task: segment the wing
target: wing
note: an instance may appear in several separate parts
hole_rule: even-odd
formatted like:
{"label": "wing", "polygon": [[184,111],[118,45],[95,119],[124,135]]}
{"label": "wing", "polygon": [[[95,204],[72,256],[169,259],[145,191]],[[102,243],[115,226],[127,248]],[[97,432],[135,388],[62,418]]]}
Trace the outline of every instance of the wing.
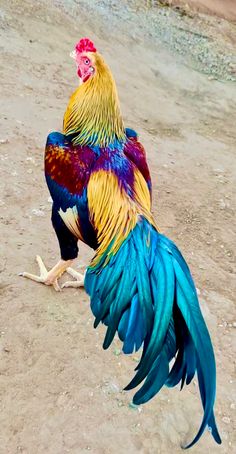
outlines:
{"label": "wing", "polygon": [[145,179],[147,183],[150,192],[150,194],[152,189],[151,180],[150,174],[147,162],[145,149],[144,148],[140,142],[139,142],[137,133],[133,130],[128,128],[126,128],[126,135],[128,139],[124,150],[124,154],[127,156],[130,161],[132,161],[139,170]]}
{"label": "wing", "polygon": [[69,251],[75,248],[75,243],[79,239],[83,241],[93,248],[96,248],[96,240],[94,232],[89,220],[87,197],[87,186],[92,166],[96,159],[96,155],[89,147],[73,146],[71,142],[67,137],[60,133],[54,132],[49,135],[47,139],[45,154],[45,176],[51,196],[53,200],[52,221],[55,230],[57,234],[63,257],[70,255]]}

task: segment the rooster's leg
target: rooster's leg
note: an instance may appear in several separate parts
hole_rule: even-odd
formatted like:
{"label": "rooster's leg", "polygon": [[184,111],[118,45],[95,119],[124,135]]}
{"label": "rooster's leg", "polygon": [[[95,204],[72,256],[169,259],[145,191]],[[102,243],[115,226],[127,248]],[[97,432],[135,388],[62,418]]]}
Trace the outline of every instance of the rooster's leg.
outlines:
{"label": "rooster's leg", "polygon": [[20,275],[27,278],[46,285],[52,285],[56,291],[60,291],[61,289],[58,283],[58,279],[66,270],[71,264],[73,260],[66,260],[68,261],[61,260],[49,271],[47,271],[47,269],[42,260],[40,256],[36,256],[36,260],[38,264],[40,273],[40,276],[25,272],[21,273],[20,274]]}
{"label": "rooster's leg", "polygon": [[62,288],[69,287],[77,288],[79,287],[83,287],[84,285],[84,274],[82,274],[69,267],[66,270],[66,272],[72,276],[75,280],[71,281],[68,281],[63,284],[62,283]]}

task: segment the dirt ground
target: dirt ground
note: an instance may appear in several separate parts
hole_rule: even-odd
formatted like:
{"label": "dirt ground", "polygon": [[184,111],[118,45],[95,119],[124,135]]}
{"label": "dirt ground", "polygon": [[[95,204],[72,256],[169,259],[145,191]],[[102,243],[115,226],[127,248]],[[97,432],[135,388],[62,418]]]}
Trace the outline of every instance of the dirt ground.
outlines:
{"label": "dirt ground", "polygon": [[[213,340],[217,364],[217,397],[215,411],[223,443],[219,448],[207,432],[192,450],[192,454],[233,453],[236,448],[236,412],[235,360],[236,356],[235,263],[235,198],[236,176],[235,149],[235,104],[236,88],[233,82],[219,82],[184,65],[174,56],[145,35],[139,39],[134,38],[132,29],[129,34],[123,21],[109,34],[99,14],[91,14],[88,2],[80,2],[76,21],[66,13],[62,2],[44,2],[0,0],[0,43],[3,63],[0,68],[1,90],[1,124],[0,147],[1,176],[0,183],[1,256],[0,269],[1,284],[0,327],[0,454],[78,454],[90,451],[96,454],[136,453],[149,454],[181,453],[180,444],[190,440],[198,428],[202,414],[196,381],[180,393],[178,389],[165,389],[147,405],[139,408],[131,408],[132,393],[126,393],[121,390],[130,381],[139,355],[123,357],[117,340],[107,353],[102,350],[103,328],[95,330],[87,296],[83,290],[64,289],[59,295],[51,288],[22,279],[17,274],[22,271],[38,271],[33,257],[39,253],[49,267],[56,263],[59,253],[57,243],[50,221],[51,206],[43,172],[43,159],[45,139],[49,131],[60,130],[64,111],[69,96],[77,83],[74,65],[68,54],[81,36],[89,36],[105,56],[116,78],[126,125],[137,130],[147,151],[153,180],[154,213],[162,230],[178,244],[189,263],[199,291],[201,304]],[[92,252],[82,245],[77,264],[85,266],[89,262]],[[222,23],[216,18],[215,31],[220,33]]]}
{"label": "dirt ground", "polygon": [[198,11],[200,12],[207,13],[219,16],[231,21],[236,21],[236,4],[235,0],[170,0],[170,4],[177,5],[182,5],[194,11]]}

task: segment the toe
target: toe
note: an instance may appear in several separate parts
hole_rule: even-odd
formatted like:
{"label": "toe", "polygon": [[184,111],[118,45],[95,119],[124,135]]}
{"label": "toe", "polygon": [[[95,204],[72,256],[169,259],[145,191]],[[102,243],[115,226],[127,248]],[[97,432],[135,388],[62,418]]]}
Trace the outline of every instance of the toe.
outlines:
{"label": "toe", "polygon": [[83,280],[84,278],[84,274],[82,274],[76,271],[72,268],[68,267],[66,270],[66,272],[70,275],[75,279],[79,281]]}
{"label": "toe", "polygon": [[74,281],[67,281],[63,284],[62,284],[61,288],[79,288],[84,286],[84,284],[83,280],[80,281],[78,280]]}
{"label": "toe", "polygon": [[38,264],[40,272],[40,275],[46,277],[48,273],[48,271],[42,259],[38,254],[36,257],[36,260]]}
{"label": "toe", "polygon": [[43,281],[41,277],[42,276],[38,276],[27,272],[23,272],[18,274],[21,276],[29,279],[30,279],[37,282],[42,283]]}

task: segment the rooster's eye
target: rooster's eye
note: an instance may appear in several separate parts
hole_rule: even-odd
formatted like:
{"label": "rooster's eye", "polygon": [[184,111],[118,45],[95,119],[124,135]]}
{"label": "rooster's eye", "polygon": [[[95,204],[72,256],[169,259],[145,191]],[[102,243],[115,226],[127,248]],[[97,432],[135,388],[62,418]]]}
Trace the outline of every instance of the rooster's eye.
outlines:
{"label": "rooster's eye", "polygon": [[84,62],[87,66],[90,62],[89,59],[85,59]]}

